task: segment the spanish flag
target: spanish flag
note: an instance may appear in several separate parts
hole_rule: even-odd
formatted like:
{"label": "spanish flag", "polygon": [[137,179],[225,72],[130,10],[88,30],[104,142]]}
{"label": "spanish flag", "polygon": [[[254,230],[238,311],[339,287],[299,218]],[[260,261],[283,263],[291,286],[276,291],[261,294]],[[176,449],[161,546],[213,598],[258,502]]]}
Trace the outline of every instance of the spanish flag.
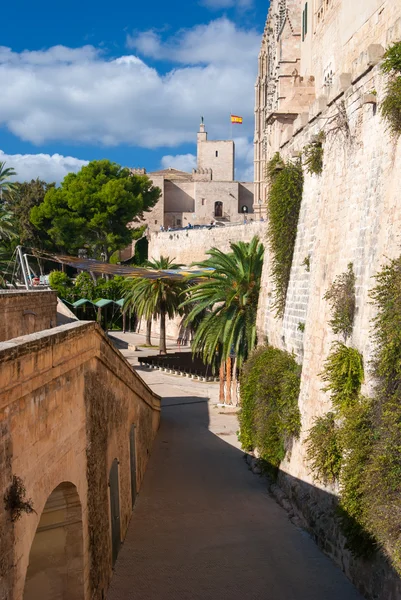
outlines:
{"label": "spanish flag", "polygon": [[233,115],[231,115],[231,123],[234,124],[242,124],[243,122],[243,118],[239,116]]}

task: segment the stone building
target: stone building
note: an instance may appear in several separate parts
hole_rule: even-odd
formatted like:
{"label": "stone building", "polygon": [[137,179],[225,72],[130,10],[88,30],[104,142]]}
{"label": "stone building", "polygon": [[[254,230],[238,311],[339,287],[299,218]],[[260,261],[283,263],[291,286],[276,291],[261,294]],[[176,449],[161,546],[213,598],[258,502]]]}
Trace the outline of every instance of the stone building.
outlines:
{"label": "stone building", "polygon": [[[253,212],[253,183],[235,181],[234,177],[235,169],[235,145],[233,140],[209,140],[203,120],[197,135],[197,168],[189,173],[170,168],[164,170],[148,173],[154,185],[160,188],[162,192],[161,198],[151,212],[146,215],[150,233],[160,231],[161,226],[168,228],[184,227],[189,224],[196,225],[204,225],[216,220],[228,223],[243,221],[245,215]],[[146,173],[143,169],[134,169],[132,173]]]}
{"label": "stone building", "polygon": [[[373,355],[372,322],[376,310],[370,301],[369,292],[374,285],[374,277],[388,260],[400,256],[401,212],[401,145],[400,138],[391,135],[380,113],[380,105],[386,93],[387,76],[381,72],[381,59],[387,47],[401,40],[401,2],[397,0],[272,0],[261,45],[255,105],[255,199],[261,199],[264,212],[268,194],[265,172],[267,163],[276,151],[286,160],[295,160],[322,130],[326,136],[323,145],[323,170],[321,174],[311,174],[304,168],[303,194],[289,284],[283,318],[277,318],[274,308],[274,286],[271,275],[272,265],[270,250],[266,249],[258,318],[259,339],[268,338],[271,344],[294,353],[302,367],[301,387],[299,405],[302,421],[302,431],[282,464],[279,479],[281,486],[302,512],[319,545],[343,568],[368,598],[395,600],[401,597],[401,584],[380,554],[370,561],[359,561],[350,553],[332,510],[339,492],[337,484],[325,485],[316,482],[306,457],[305,439],[316,418],[332,409],[330,395],[322,390],[323,384],[320,374],[333,342],[338,340],[328,324],[331,317],[330,306],[324,296],[332,283],[352,262],[356,280],[356,313],[352,337],[346,342],[363,353],[365,365],[369,365]],[[369,395],[374,383],[366,366],[363,393]]]}

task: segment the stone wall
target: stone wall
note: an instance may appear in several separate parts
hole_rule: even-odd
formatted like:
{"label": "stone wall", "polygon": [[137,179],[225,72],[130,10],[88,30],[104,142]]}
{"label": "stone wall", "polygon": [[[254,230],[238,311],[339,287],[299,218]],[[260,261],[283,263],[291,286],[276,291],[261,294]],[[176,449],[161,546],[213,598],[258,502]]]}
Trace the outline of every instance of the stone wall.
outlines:
{"label": "stone wall", "polygon": [[[110,505],[113,490],[108,483],[111,465],[118,464],[120,540],[124,538],[132,510],[131,481],[130,435],[132,424],[136,425],[136,489],[140,487],[160,418],[160,399],[150,390],[95,323],[80,322],[0,343],[0,495],[2,503],[5,493],[10,490],[13,476],[21,478],[26,489],[26,498],[32,499],[34,514],[23,513],[20,519],[13,522],[13,513],[2,504],[0,512],[0,597],[9,600],[21,600],[34,577],[43,600],[55,599],[52,589],[59,589],[62,598],[102,600],[105,596],[112,572],[112,555]],[[79,574],[79,589],[67,593],[72,575],[63,579],[66,565],[58,563],[52,552],[61,545],[76,559],[69,567]],[[39,545],[35,543],[48,521],[41,520],[56,501],[57,509],[51,527],[54,532],[51,544]],[[70,526],[73,515],[80,530],[72,534]],[[70,520],[63,521],[62,513],[70,514]],[[72,503],[77,510],[67,510]]]}
{"label": "stone wall", "polygon": [[6,340],[16,337],[29,334],[56,326],[57,314],[57,293],[53,291],[31,290],[20,291],[0,291],[0,342]]}
{"label": "stone wall", "polygon": [[217,247],[224,252],[230,251],[230,243],[240,241],[249,242],[256,234],[262,241],[265,239],[266,223],[257,221],[233,226],[224,226],[211,228],[186,230],[156,233],[151,236],[149,247],[149,259],[159,259],[161,255],[174,258],[176,262],[186,265],[206,259],[206,252],[213,247]]}
{"label": "stone wall", "polygon": [[[278,320],[272,311],[273,292],[269,254],[266,254],[258,318],[259,337],[267,336],[272,344],[294,353],[302,366],[302,377],[299,403],[302,417],[302,431],[300,439],[296,441],[282,466],[281,483],[306,517],[319,544],[345,571],[369,599],[395,600],[401,597],[400,582],[380,558],[374,563],[355,560],[345,546],[345,542],[327,506],[321,500],[322,486],[314,481],[306,459],[304,441],[315,418],[327,412],[331,407],[329,395],[322,391],[323,384],[320,375],[334,337],[328,324],[330,313],[328,302],[322,298],[334,279],[346,270],[351,261],[356,275],[356,293],[357,309],[353,334],[350,343],[363,354],[366,367],[366,380],[363,392],[368,394],[373,384],[368,367],[372,354],[371,322],[376,310],[369,300],[369,291],[374,285],[374,276],[388,260],[400,255],[401,213],[401,141],[390,136],[375,104],[365,102],[366,95],[375,88],[378,104],[383,99],[385,84],[379,65],[374,66],[367,60],[361,62],[358,75],[346,89],[303,123],[300,119],[295,123],[293,135],[282,139],[279,150],[284,158],[293,158],[322,128],[326,133],[323,174],[319,176],[305,173],[304,190],[284,319]],[[401,21],[392,28],[392,35],[401,39]],[[330,495],[338,495],[338,488],[326,488]],[[305,269],[305,257],[310,257],[310,270]],[[306,325],[303,333],[298,327],[300,323]]]}

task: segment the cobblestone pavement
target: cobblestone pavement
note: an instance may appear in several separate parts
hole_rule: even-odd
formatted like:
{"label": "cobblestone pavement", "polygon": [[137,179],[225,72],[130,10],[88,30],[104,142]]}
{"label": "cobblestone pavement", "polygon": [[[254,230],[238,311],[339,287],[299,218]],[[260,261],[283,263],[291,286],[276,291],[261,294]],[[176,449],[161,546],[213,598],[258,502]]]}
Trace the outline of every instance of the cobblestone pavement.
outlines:
{"label": "cobblestone pavement", "polygon": [[[338,568],[321,553],[309,536],[290,522],[285,511],[268,495],[263,480],[249,471],[236,441],[237,420],[235,414],[223,414],[214,404],[218,391],[218,384],[208,384],[141,369],[140,373],[151,387],[163,397],[162,422],[124,544],[120,551],[107,600],[361,600],[360,596]],[[135,357],[126,350],[127,357],[135,362]]]}

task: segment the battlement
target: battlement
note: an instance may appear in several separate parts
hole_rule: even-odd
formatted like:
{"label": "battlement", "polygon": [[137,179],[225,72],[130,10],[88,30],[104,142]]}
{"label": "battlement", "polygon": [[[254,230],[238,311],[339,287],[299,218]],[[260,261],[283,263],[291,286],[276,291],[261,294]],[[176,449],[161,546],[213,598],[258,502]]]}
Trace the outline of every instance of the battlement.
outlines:
{"label": "battlement", "polygon": [[212,169],[210,168],[199,168],[197,169],[193,169],[192,172],[192,177],[194,181],[211,181],[212,179]]}

